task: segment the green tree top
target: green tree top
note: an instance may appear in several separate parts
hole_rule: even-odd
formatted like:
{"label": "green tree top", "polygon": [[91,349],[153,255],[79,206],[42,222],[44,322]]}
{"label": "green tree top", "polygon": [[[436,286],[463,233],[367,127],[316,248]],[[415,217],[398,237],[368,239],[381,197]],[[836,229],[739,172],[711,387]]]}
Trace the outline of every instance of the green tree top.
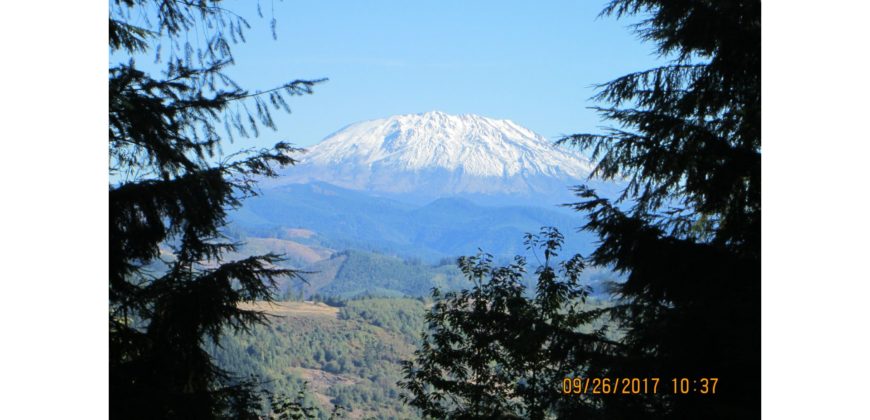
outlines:
{"label": "green tree top", "polygon": [[529,250],[540,250],[544,257],[536,270],[537,284],[533,291],[526,290],[523,280],[527,262],[519,256],[508,266],[494,267],[491,255],[480,253],[475,256],[459,258],[459,265],[463,273],[474,285],[469,289],[441,294],[437,289],[433,293],[434,303],[426,317],[428,327],[412,360],[404,363],[405,380],[399,383],[409,392],[403,397],[427,416],[434,418],[519,418],[542,419],[557,416],[584,416],[595,412],[598,402],[584,396],[565,396],[560,393],[562,381],[567,375],[589,375],[590,359],[611,353],[617,344],[607,337],[605,326],[583,329],[602,314],[603,308],[584,305],[591,289],[579,281],[585,265],[579,254],[557,263],[563,240],[562,234],[553,228],[544,228],[538,235],[527,235],[525,242]]}

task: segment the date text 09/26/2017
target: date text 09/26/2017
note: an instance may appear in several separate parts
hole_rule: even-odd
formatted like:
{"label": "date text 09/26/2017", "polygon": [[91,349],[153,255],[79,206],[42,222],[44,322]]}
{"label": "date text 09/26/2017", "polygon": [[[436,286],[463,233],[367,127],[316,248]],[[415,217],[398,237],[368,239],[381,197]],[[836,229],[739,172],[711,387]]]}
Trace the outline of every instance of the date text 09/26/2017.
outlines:
{"label": "date text 09/26/2017", "polygon": [[568,395],[631,395],[667,393],[681,395],[695,394],[704,395],[715,395],[717,392],[718,378],[714,377],[690,378],[673,378],[664,381],[660,378],[655,377],[641,378],[637,377],[625,378],[575,378],[565,377],[562,382],[562,393]]}

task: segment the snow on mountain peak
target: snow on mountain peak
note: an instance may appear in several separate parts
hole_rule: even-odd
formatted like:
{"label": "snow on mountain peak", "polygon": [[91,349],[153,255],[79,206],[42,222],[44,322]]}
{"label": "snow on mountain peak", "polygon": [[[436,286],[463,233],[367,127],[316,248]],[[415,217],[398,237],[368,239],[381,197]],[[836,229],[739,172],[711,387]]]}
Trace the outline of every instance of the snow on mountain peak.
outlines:
{"label": "snow on mountain peak", "polygon": [[427,113],[399,115],[386,118],[355,123],[331,135],[315,146],[303,158],[301,162],[318,165],[335,165],[352,164],[415,171],[430,169],[460,170],[466,174],[484,177],[507,177],[519,175],[541,175],[562,178],[583,178],[592,169],[587,159],[571,151],[554,147],[547,139],[509,120],[492,119],[471,114],[451,115],[438,111],[432,111]]}
{"label": "snow on mountain peak", "polygon": [[301,156],[300,163],[285,170],[278,184],[322,181],[346,188],[384,193],[414,194],[432,197],[477,194],[505,194],[512,195],[549,194],[555,191],[566,194],[568,186],[577,184],[588,175],[592,168],[589,160],[573,150],[554,146],[551,141],[509,120],[494,119],[471,114],[451,115],[436,110],[427,113],[399,115],[352,124],[332,134]]}

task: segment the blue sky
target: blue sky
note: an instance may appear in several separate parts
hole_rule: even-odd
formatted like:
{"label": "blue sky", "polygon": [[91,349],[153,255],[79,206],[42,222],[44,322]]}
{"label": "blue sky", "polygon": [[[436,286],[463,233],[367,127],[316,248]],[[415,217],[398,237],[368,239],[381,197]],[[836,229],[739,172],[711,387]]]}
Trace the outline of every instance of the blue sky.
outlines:
{"label": "blue sky", "polygon": [[[626,73],[653,66],[657,61],[650,44],[642,44],[627,26],[633,21],[596,17],[606,2],[600,1],[344,1],[260,1],[265,18],[258,18],[254,1],[232,0],[225,5],[248,19],[252,26],[245,43],[233,48],[237,63],[229,72],[240,85],[250,90],[265,89],[296,78],[330,78],[311,95],[291,99],[292,114],[275,114],[278,132],[262,131],[259,140],[239,140],[247,146],[272,144],[280,139],[307,147],[349,123],[392,115],[438,110],[450,113],[472,113],[490,117],[510,119],[554,140],[563,134],[595,130],[601,123],[595,113],[587,109],[594,85]],[[272,6],[277,20],[277,40],[272,39],[269,23]]]}

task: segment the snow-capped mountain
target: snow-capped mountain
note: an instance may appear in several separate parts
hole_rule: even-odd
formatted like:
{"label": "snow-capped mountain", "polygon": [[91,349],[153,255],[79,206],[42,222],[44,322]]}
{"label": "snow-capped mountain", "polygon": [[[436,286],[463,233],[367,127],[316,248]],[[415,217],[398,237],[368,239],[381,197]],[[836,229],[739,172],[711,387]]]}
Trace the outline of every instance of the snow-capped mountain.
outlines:
{"label": "snow-capped mountain", "polygon": [[299,164],[286,169],[276,183],[281,184],[321,181],[345,188],[384,194],[406,194],[429,198],[436,197],[493,195],[527,197],[557,194],[563,197],[570,186],[582,182],[593,167],[587,158],[570,149],[555,147],[551,141],[511,121],[494,119],[473,115],[451,115],[434,111],[425,113],[402,115],[352,124],[329,136],[302,155]]}

